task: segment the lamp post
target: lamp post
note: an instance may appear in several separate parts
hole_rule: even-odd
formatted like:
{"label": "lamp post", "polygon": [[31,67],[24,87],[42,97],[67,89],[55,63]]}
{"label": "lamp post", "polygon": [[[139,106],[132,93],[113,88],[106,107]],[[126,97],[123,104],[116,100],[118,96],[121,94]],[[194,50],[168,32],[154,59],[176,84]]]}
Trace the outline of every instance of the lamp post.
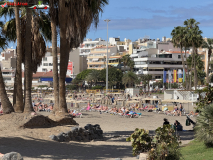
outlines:
{"label": "lamp post", "polygon": [[107,96],[108,88],[108,22],[111,20],[107,19],[103,21],[107,22],[107,49],[106,62],[106,94]]}

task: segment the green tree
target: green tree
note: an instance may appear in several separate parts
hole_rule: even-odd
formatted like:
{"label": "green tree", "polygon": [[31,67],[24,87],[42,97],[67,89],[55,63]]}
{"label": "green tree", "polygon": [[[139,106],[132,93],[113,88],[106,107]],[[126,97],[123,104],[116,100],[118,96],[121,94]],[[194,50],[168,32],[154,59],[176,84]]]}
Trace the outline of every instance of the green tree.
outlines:
{"label": "green tree", "polygon": [[[122,71],[113,67],[111,68],[109,68],[108,71],[108,79],[109,87],[113,87],[112,86],[117,84],[118,83],[122,81],[123,74]],[[100,81],[106,82],[106,69],[102,69],[100,73]]]}
{"label": "green tree", "polygon": [[144,85],[145,83],[145,89],[148,84],[148,93],[150,89],[150,85],[149,84],[151,79],[152,81],[152,75],[148,74],[144,74],[139,76],[141,81],[143,82]]}
{"label": "green tree", "polygon": [[93,81],[96,87],[97,82],[100,78],[100,71],[98,70],[92,70],[87,76],[85,79],[86,81],[91,82],[91,88],[93,83]]}
{"label": "green tree", "polygon": [[210,64],[209,66],[210,60],[210,58],[212,53],[213,45],[212,47],[213,43],[213,39],[208,38],[207,41],[203,41],[202,48],[204,48],[208,49],[208,55],[207,68],[206,75],[207,75],[206,79],[206,83],[209,83],[209,68]]}
{"label": "green tree", "polygon": [[195,21],[197,20],[190,18],[192,19],[186,19],[188,20],[184,21],[184,25],[186,26],[186,33],[187,31],[186,38],[188,39],[188,43],[189,43],[191,47],[192,45],[193,53],[192,51],[193,60],[194,76],[194,84],[196,90],[197,88],[197,73],[196,66],[195,57],[197,50],[197,48],[201,47],[201,46],[203,42],[202,32],[199,28],[198,24],[201,24],[198,22]]}
{"label": "green tree", "polygon": [[131,59],[130,55],[126,55],[124,56],[120,59],[120,63],[123,63],[124,67],[125,70],[127,66],[128,68],[129,66],[130,70],[133,70],[134,66],[134,61],[132,60]]}
{"label": "green tree", "polygon": [[87,69],[83,71],[78,74],[75,79],[80,80],[80,81],[85,79],[94,69]]}
{"label": "green tree", "polygon": [[126,88],[128,84],[128,87],[131,87],[129,88],[133,87],[134,84],[138,82],[138,76],[133,72],[129,71],[125,73],[124,74],[122,80],[122,82],[125,84]]}
{"label": "green tree", "polygon": [[[204,63],[201,58],[200,55],[195,55],[195,59],[196,65],[197,76],[199,80],[202,84],[204,83],[204,79],[206,76],[206,75],[204,71],[205,67],[204,68]],[[187,59],[188,64],[189,68],[192,68],[193,66],[193,57],[190,55]],[[194,71],[190,72],[192,73],[191,77],[192,76],[194,75]],[[195,82],[193,81],[192,81],[193,83]]]}
{"label": "green tree", "polygon": [[[179,27],[175,27],[172,31],[171,36],[172,34],[172,42],[175,48],[176,47],[180,47],[181,56],[183,68],[186,72],[186,70],[185,63],[183,54],[182,49],[183,51],[183,47],[186,42],[185,41],[186,29],[185,27],[177,26]],[[188,84],[186,80],[186,89],[188,89]],[[186,78],[187,80],[187,77]]]}

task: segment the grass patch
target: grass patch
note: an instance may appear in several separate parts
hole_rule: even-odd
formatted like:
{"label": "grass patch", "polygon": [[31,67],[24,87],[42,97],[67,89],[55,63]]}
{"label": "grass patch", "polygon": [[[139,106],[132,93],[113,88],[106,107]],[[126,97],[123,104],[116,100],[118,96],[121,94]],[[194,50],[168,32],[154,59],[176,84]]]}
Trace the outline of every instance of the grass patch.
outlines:
{"label": "grass patch", "polygon": [[199,142],[195,140],[194,140],[191,142],[186,146],[181,148],[181,153],[184,159],[185,160],[212,160],[213,158],[213,148],[206,148],[206,147],[203,142]]}

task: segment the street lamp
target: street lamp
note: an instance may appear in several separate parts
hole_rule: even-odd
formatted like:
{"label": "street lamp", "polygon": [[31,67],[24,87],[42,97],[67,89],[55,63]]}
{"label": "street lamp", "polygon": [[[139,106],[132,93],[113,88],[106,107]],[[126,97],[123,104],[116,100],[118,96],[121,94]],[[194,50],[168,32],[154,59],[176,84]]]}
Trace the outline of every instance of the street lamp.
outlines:
{"label": "street lamp", "polygon": [[107,19],[103,21],[107,22],[107,50],[106,63],[106,95],[108,91],[108,22],[111,20]]}

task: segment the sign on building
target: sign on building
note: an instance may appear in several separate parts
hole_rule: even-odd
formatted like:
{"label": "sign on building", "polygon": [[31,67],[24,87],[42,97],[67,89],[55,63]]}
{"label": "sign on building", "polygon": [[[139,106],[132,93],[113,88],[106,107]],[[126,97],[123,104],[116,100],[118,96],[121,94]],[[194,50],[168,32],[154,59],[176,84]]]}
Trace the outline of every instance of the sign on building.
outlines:
{"label": "sign on building", "polygon": [[68,66],[67,70],[68,74],[73,74],[73,62],[68,62]]}

